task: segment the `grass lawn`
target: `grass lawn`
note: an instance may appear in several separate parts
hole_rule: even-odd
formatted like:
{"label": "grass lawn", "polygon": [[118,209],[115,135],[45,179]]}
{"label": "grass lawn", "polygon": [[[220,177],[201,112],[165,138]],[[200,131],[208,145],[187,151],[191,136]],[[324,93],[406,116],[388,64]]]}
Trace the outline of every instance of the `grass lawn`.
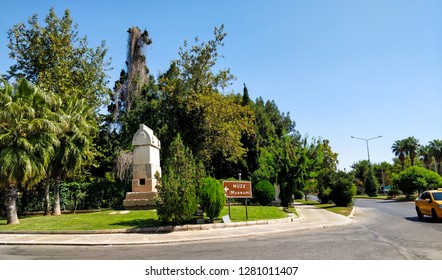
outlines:
{"label": "grass lawn", "polygon": [[[5,217],[0,217],[0,231],[56,231],[79,230],[97,230],[142,228],[160,226],[156,212],[153,210],[132,210],[125,214],[121,214],[127,212],[107,210],[98,212],[88,213],[66,214],[58,216],[52,216],[32,215],[19,217],[20,224],[16,225],[7,225]],[[248,206],[248,211],[249,221],[284,218],[289,214],[278,207]],[[246,221],[246,217],[245,206],[231,206],[231,219],[233,222]],[[221,216],[228,215],[228,209],[226,205],[221,213],[220,218],[215,220],[215,222],[222,222]]]}
{"label": "grass lawn", "polygon": [[65,214],[58,216],[47,216],[37,215],[23,216],[19,217],[20,224],[16,225],[7,225],[4,216],[0,221],[0,231],[7,231],[11,230],[24,231],[40,231],[75,230],[93,230],[116,229],[141,228],[146,227],[151,227],[161,225],[158,221],[156,212],[152,210],[133,210],[126,214],[118,214],[122,211],[114,211],[109,210],[90,213]]}
{"label": "grass lawn", "polygon": [[[288,217],[288,213],[284,211],[279,207],[268,206],[262,207],[264,206],[247,206],[248,214],[248,221],[262,220],[277,219],[284,218]],[[231,211],[230,215],[232,222],[246,221],[246,210],[245,206],[239,206],[231,206]],[[227,215],[228,215],[228,208],[229,207],[225,206],[222,211],[219,219],[215,219],[214,223],[215,222],[222,222],[221,217]]]}
{"label": "grass lawn", "polygon": [[320,204],[319,202],[313,201],[297,200],[297,202],[299,202],[303,204],[312,205],[319,208],[325,209],[332,212],[343,215],[348,216],[349,216],[353,208],[352,206],[346,207],[339,207],[334,205],[336,204]]}

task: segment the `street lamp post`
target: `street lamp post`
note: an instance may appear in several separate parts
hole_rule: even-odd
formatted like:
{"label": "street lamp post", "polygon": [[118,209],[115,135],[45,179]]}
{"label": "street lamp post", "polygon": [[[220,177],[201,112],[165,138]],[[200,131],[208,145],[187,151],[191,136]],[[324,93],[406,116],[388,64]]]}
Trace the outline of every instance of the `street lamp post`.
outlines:
{"label": "street lamp post", "polygon": [[367,151],[368,157],[368,161],[370,165],[370,159],[369,148],[368,141],[378,138],[381,138],[382,136],[383,135],[374,137],[368,139],[362,138],[351,136],[351,138],[362,140],[366,141]]}

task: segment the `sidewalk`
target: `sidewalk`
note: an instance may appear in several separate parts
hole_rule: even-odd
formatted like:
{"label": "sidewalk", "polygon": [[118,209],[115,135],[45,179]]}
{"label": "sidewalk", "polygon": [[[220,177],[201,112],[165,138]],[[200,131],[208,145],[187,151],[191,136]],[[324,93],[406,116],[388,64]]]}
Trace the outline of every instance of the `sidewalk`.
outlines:
{"label": "sidewalk", "polygon": [[76,233],[62,234],[21,233],[17,234],[4,233],[0,233],[0,245],[64,245],[89,246],[122,245],[159,244],[166,243],[200,241],[225,238],[231,238],[248,237],[265,234],[272,234],[290,231],[298,231],[341,226],[352,224],[356,221],[350,217],[347,217],[308,205],[296,204],[295,206],[299,217],[288,218],[277,220],[252,222],[248,223],[236,223],[219,225],[220,228],[212,225],[208,226],[186,226],[177,228],[171,232],[130,233],[115,233],[115,231],[109,231],[109,233],[90,233],[80,234]]}

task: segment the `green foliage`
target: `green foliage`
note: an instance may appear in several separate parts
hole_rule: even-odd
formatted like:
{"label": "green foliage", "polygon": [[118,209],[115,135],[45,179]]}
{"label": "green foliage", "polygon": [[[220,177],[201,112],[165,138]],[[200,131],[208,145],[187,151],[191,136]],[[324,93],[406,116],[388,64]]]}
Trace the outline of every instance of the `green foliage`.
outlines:
{"label": "green foliage", "polygon": [[60,102],[55,96],[39,89],[24,79],[20,79],[14,89],[5,81],[1,79],[4,86],[0,90],[0,187],[8,188],[6,195],[8,206],[7,205],[8,223],[19,223],[16,210],[17,187],[32,187],[41,181],[46,175],[46,171],[49,163],[54,154],[54,150],[61,143],[57,137],[61,130],[57,120],[58,115],[54,113],[50,110]]}
{"label": "green foliage", "polygon": [[13,26],[8,32],[8,47],[10,51],[9,56],[16,61],[8,70],[9,77],[24,77],[47,92],[54,92],[64,100],[69,96],[74,96],[87,99],[89,103],[94,109],[98,109],[107,96],[108,90],[106,86],[106,72],[110,62],[104,61],[107,51],[103,43],[95,49],[87,47],[87,37],[79,37],[77,27],[70,16],[70,11],[66,9],[61,19],[56,15],[55,10],[51,8],[42,25],[36,14],[29,18],[27,25],[21,22]]}
{"label": "green foliage", "polygon": [[401,190],[405,195],[410,196],[417,192],[421,192],[430,189],[436,189],[442,186],[442,177],[435,172],[422,167],[414,166],[406,169],[400,173],[395,176],[393,181],[395,186]]}
{"label": "green foliage", "polygon": [[181,224],[194,218],[198,207],[196,193],[201,180],[198,175],[197,165],[189,148],[185,147],[179,134],[170,145],[169,150],[170,158],[168,158],[164,165],[164,172],[161,179],[156,176],[160,183],[157,185],[158,195],[156,204],[159,220],[165,223],[169,222],[173,224]]}
{"label": "green foliage", "polygon": [[379,185],[375,176],[374,175],[373,171],[371,166],[369,166],[368,171],[363,183],[363,187],[366,194],[370,197],[375,197],[378,195]]}
{"label": "green foliage", "polygon": [[332,201],[331,196],[331,185],[328,186],[328,187],[324,189],[320,196],[318,196],[321,202],[321,204],[327,204],[331,202]]}
{"label": "green foliage", "polygon": [[308,186],[307,182],[310,178],[310,171],[314,162],[310,154],[312,147],[307,144],[306,139],[301,141],[297,136],[287,135],[279,141],[277,159],[277,166],[278,170],[277,177],[280,188],[280,192],[281,206],[287,207],[292,202],[295,191],[300,191],[305,192]]}
{"label": "green foliage", "polygon": [[[85,37],[80,37],[67,9],[60,19],[51,8],[43,24],[39,24],[37,16],[30,18],[26,24],[20,23],[13,27],[8,34],[10,55],[16,62],[8,72],[11,77],[26,76],[47,91],[55,93],[64,101],[54,110],[62,116],[58,119],[65,129],[59,136],[60,146],[52,160],[55,168],[46,170],[51,174],[51,183],[66,181],[84,182],[90,171],[94,177],[102,177],[113,172],[114,164],[120,149],[131,149],[130,135],[134,135],[140,123],[145,123],[156,132],[164,147],[169,147],[178,133],[182,136],[182,142],[194,156],[215,178],[229,177],[241,171],[243,178],[251,177],[253,181],[267,180],[280,185],[283,205],[289,204],[296,193],[326,189],[330,183],[329,174],[336,169],[337,154],[333,153],[327,140],[319,140],[307,145],[307,139],[302,139],[288,113],[282,113],[274,101],[266,101],[260,98],[253,102],[245,85],[242,95],[231,92],[228,88],[235,78],[228,69],[219,70],[217,66],[226,35],[223,26],[214,29],[214,38],[206,42],[196,41],[192,47],[185,42],[179,53],[179,58],[172,61],[169,69],[157,78],[142,79],[134,78],[137,90],[133,97],[122,96],[109,106],[109,112],[114,112],[117,106],[121,106],[120,115],[117,119],[111,113],[98,121],[97,110],[109,93],[105,81],[108,64],[105,60],[106,51],[104,44],[95,49],[89,48]],[[181,184],[182,177],[173,167],[170,173],[163,167],[165,184],[174,185],[174,189],[187,188],[187,183]],[[88,193],[77,207],[102,206],[106,204],[96,200]],[[161,163],[171,162],[176,159],[175,151],[164,149],[161,154]],[[115,93],[120,92],[130,75],[128,66],[128,73],[122,71],[120,80],[115,83]],[[146,70],[144,56],[130,58],[141,61],[137,68]],[[61,202],[66,204],[66,189],[62,184],[61,191]],[[205,168],[197,168],[196,172],[190,171],[195,178],[202,178],[198,171]],[[198,193],[198,184],[194,184],[194,193]],[[112,182],[110,186],[117,188],[118,183]],[[102,125],[97,135],[97,123]],[[104,194],[97,194],[99,198],[108,197]]]}
{"label": "green foliage", "polygon": [[430,169],[433,162],[434,161],[431,149],[429,145],[421,145],[418,152],[421,159],[422,160],[425,167],[425,168]]}
{"label": "green foliage", "polygon": [[255,182],[263,181],[264,180],[272,182],[276,182],[277,170],[277,163],[274,154],[265,148],[261,148],[260,151],[258,159],[258,164],[259,168],[253,173],[253,178]]}
{"label": "green foliage", "polygon": [[58,137],[60,141],[60,145],[56,150],[55,156],[51,162],[51,172],[54,177],[59,177],[64,180],[68,178],[72,178],[78,171],[92,162],[95,155],[95,151],[93,143],[93,139],[97,131],[97,124],[94,115],[94,109],[87,104],[87,100],[83,99],[70,98],[64,101],[65,105],[61,112],[61,123],[63,128],[61,133]]}
{"label": "green foliage", "polygon": [[409,137],[403,140],[405,143],[405,149],[406,155],[410,158],[411,166],[414,166],[415,162],[415,159],[417,155],[419,146],[419,141],[414,137]]}
{"label": "green foliage", "polygon": [[46,169],[52,156],[54,155],[54,149],[60,144],[57,136],[60,131],[60,128],[57,122],[57,115],[50,110],[59,100],[53,95],[44,92],[33,85],[24,79],[20,79],[13,90],[4,80],[1,80],[6,87],[0,88],[0,99],[4,102],[0,102],[0,178],[3,186],[20,185],[29,187],[39,182],[46,174]]}
{"label": "green foliage", "polygon": [[389,190],[387,194],[390,197],[395,197],[399,195],[400,195],[401,192],[400,191],[398,188],[393,188]]}
{"label": "green foliage", "polygon": [[357,188],[357,194],[361,195],[360,194],[364,193],[364,183],[369,172],[368,171],[370,168],[370,163],[366,160],[362,160],[360,161],[355,163],[351,166],[353,170],[352,169],[352,173],[355,179],[355,183]]}
{"label": "green foliage", "polygon": [[310,146],[309,156],[312,160],[311,164],[309,177],[311,186],[310,187],[312,191],[318,193],[318,197],[322,200],[324,190],[330,186],[331,174],[335,173],[337,168],[338,159],[338,154],[333,152],[328,139],[320,139],[316,141],[316,145]]}
{"label": "green foliage", "polygon": [[203,211],[209,218],[211,222],[220,215],[221,211],[225,205],[226,199],[223,187],[221,183],[217,180],[213,178],[210,177],[203,179],[201,186],[198,193],[200,204]]}
{"label": "green foliage", "polygon": [[437,168],[437,173],[442,176],[442,140],[437,139],[432,141],[429,144],[429,148],[430,152],[434,159],[436,163]]}
{"label": "green foliage", "polygon": [[372,164],[372,166],[373,172],[378,182],[384,186],[392,185],[393,176],[394,170],[394,166],[391,164],[387,162],[380,162],[382,163]]}
{"label": "green foliage", "polygon": [[97,154],[93,141],[98,129],[98,111],[109,93],[106,79],[109,62],[104,61],[107,51],[103,42],[97,49],[88,48],[87,37],[79,37],[77,28],[70,16],[70,11],[66,10],[61,18],[56,15],[55,10],[51,8],[42,25],[39,21],[37,15],[30,17],[27,24],[21,23],[14,25],[8,32],[8,44],[10,58],[15,59],[15,64],[11,66],[8,72],[9,77],[24,77],[33,82],[46,92],[53,94],[60,98],[62,102],[49,109],[59,116],[57,122],[62,130],[57,136],[60,143],[51,159],[50,168],[47,175],[51,180],[47,180],[48,184],[52,181],[56,195],[54,213],[59,214],[59,185],[60,181],[77,176],[85,176],[85,169],[95,164],[94,158]]}
{"label": "green foliage", "polygon": [[105,179],[100,178],[95,181],[93,186],[89,189],[88,194],[85,199],[85,209],[98,209],[102,208],[109,209],[123,209],[123,201],[127,192],[131,191],[131,185],[112,181],[109,181]]}
{"label": "green foliage", "polygon": [[265,206],[267,205],[275,199],[275,189],[273,185],[268,181],[259,181],[253,188],[253,200],[259,203],[260,205]]}
{"label": "green foliage", "polygon": [[294,199],[304,199],[305,197],[304,191],[303,193],[301,190],[295,190],[294,193]]}
{"label": "green foliage", "polygon": [[403,171],[405,168],[405,162],[406,154],[407,150],[406,143],[405,139],[401,140],[396,140],[392,146],[391,148],[396,157],[397,156],[401,163],[402,169]]}
{"label": "green foliage", "polygon": [[253,115],[249,106],[242,106],[240,98],[239,101],[234,94],[223,94],[219,92],[229,86],[234,77],[228,70],[213,71],[219,58],[218,50],[222,45],[226,35],[222,26],[215,29],[214,34],[215,38],[205,43],[200,43],[196,38],[194,46],[188,48],[187,41],[179,51],[180,58],[172,62],[168,71],[159,78],[159,88],[163,97],[161,106],[165,126],[161,128],[161,140],[167,145],[178,132],[182,135],[184,143],[190,148],[196,159],[203,162],[207,169],[213,172],[220,177],[225,174],[217,174],[219,167],[231,163],[238,163],[246,153],[241,141],[244,135],[253,134]]}
{"label": "green foliage", "polygon": [[[127,183],[123,183],[103,178],[97,178],[90,182],[69,182],[60,184],[60,206],[62,211],[69,210],[116,209],[123,209],[122,203],[125,197],[126,192],[131,191],[131,185]],[[44,201],[44,188],[42,182],[32,188],[22,187],[18,187],[19,196],[17,200],[17,210],[19,213],[32,212],[39,212],[44,210],[43,199]],[[6,196],[6,189],[0,189],[0,201],[4,201]],[[0,212],[6,212],[6,208],[3,202],[0,206]],[[53,196],[51,196],[49,201],[53,201]]]}
{"label": "green foliage", "polygon": [[356,187],[353,182],[353,177],[349,174],[343,171],[339,171],[332,175],[332,182],[330,194],[330,199],[338,206],[342,206],[346,207],[352,204],[353,198],[356,193]]}
{"label": "green foliage", "polygon": [[375,177],[378,183],[384,185],[392,185],[393,175],[395,171],[395,167],[391,164],[387,162],[383,162],[375,164],[371,164],[366,160],[362,160],[353,164],[352,167],[353,170],[351,172],[354,177],[357,190],[357,194],[360,195],[364,193],[365,191],[364,183],[370,174],[369,169],[372,168],[372,173]]}

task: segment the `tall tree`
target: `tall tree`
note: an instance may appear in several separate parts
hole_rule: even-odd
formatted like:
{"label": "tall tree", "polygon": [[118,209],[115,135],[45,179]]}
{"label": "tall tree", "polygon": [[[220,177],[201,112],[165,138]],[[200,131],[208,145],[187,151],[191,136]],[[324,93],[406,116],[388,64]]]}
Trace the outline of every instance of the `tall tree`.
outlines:
{"label": "tall tree", "polygon": [[364,189],[364,183],[368,174],[368,171],[370,167],[370,163],[366,160],[362,160],[360,161],[355,163],[350,167],[354,170],[352,172],[355,179],[355,183],[357,188],[357,192],[358,194],[362,194],[365,190]]}
{"label": "tall tree", "polygon": [[255,140],[257,148],[268,147],[272,145],[275,141],[279,139],[281,135],[277,135],[276,132],[275,127],[266,109],[265,103],[261,96],[256,99],[254,106],[253,104],[253,109],[255,117],[255,131],[256,133]]}
{"label": "tall tree", "polygon": [[180,58],[172,63],[169,70],[159,78],[160,90],[164,96],[163,105],[167,126],[166,137],[159,136],[163,139],[180,133],[186,146],[190,148],[197,159],[203,161],[207,169],[213,172],[222,169],[226,162],[237,162],[245,155],[246,151],[241,142],[244,133],[253,133],[253,116],[249,106],[241,106],[234,94],[225,94],[224,90],[230,85],[234,77],[229,70],[221,70],[215,73],[213,69],[220,56],[217,51],[222,45],[226,34],[222,26],[214,30],[214,39],[200,44],[198,39],[194,39],[196,44],[189,48],[186,41],[179,53]]}
{"label": "tall tree", "polygon": [[369,197],[376,197],[378,194],[379,184],[374,174],[373,169],[371,165],[369,165],[368,170],[368,172],[365,178],[363,185],[365,192]]}
{"label": "tall tree", "polygon": [[428,145],[420,145],[418,151],[418,153],[424,164],[426,169],[431,169],[431,164],[433,160],[433,155],[432,157],[430,146]]}
{"label": "tall tree", "polygon": [[245,83],[244,83],[243,87],[243,91],[242,100],[241,104],[244,106],[250,105],[252,101],[251,100],[249,96],[248,90]]}
{"label": "tall tree", "polygon": [[331,186],[331,175],[336,173],[338,161],[338,154],[333,152],[328,139],[319,139],[311,149],[312,152],[310,157],[312,158],[313,162],[310,177],[316,180],[318,196],[321,200],[324,191],[327,187]]}
{"label": "tall tree", "polygon": [[270,121],[274,127],[276,135],[279,137],[283,137],[286,134],[291,134],[296,135],[300,140],[300,137],[295,129],[295,123],[291,119],[289,113],[281,113],[279,109],[274,100],[265,102],[265,109]]}
{"label": "tall tree", "polygon": [[[73,158],[74,154],[68,147],[75,144],[80,134],[90,140],[98,125],[98,111],[110,92],[106,87],[109,62],[105,58],[107,51],[104,42],[95,49],[89,48],[86,37],[78,37],[78,25],[73,24],[69,10],[65,10],[63,17],[59,18],[52,7],[44,21],[44,25],[40,25],[37,14],[28,19],[28,25],[21,23],[14,25],[8,32],[10,55],[16,62],[8,71],[9,77],[25,77],[36,84],[45,91],[55,94],[62,99],[62,103],[56,108],[62,120],[64,133],[61,137],[62,143],[56,152],[57,157],[53,159],[53,171],[48,173],[56,177],[54,179],[67,177],[54,174],[56,173],[69,174],[75,171],[76,165],[67,165],[74,170],[66,170],[67,166],[57,165],[66,163],[65,158],[62,162],[58,159],[68,156]],[[95,127],[80,132],[71,130],[86,128],[81,124],[73,124],[73,122],[82,120],[86,118],[88,123]],[[82,155],[91,155],[92,143],[83,151]],[[48,194],[46,188],[45,201],[45,212],[48,212]],[[79,158],[77,164],[84,165],[84,158]],[[58,206],[55,206],[55,212],[58,213]],[[50,183],[49,177],[45,185]],[[76,138],[70,138],[74,133]],[[59,156],[63,153],[67,156]],[[82,118],[78,118],[81,114]]]}
{"label": "tall tree", "polygon": [[406,152],[407,152],[405,140],[396,140],[392,146],[392,148],[391,146],[393,152],[399,159],[401,163],[402,169],[403,171],[405,168],[405,162]]}
{"label": "tall tree", "polygon": [[147,46],[153,42],[146,29],[142,32],[139,28],[134,26],[128,29],[128,41],[126,65],[127,69],[126,71],[122,71],[123,81],[115,88],[114,97],[114,105],[115,103],[114,114],[115,120],[118,119],[120,112],[128,112],[132,109],[137,98],[141,93],[143,87],[148,81],[149,75],[149,71],[146,65],[146,56],[145,51]]}
{"label": "tall tree", "polygon": [[382,163],[372,164],[373,171],[375,175],[378,182],[384,186],[390,186],[392,185],[393,175],[393,171],[394,167],[391,163],[385,162],[380,162]]}
{"label": "tall tree", "polygon": [[97,131],[93,108],[88,105],[86,99],[80,99],[72,98],[65,105],[61,115],[62,127],[62,132],[59,137],[60,143],[59,147],[55,150],[55,154],[51,161],[49,172],[50,177],[54,179],[54,200],[53,215],[61,215],[59,186],[61,181],[72,177],[84,167],[92,161],[95,151],[93,144],[93,138]]}
{"label": "tall tree", "polygon": [[415,162],[415,159],[418,153],[419,143],[419,142],[415,137],[411,136],[403,140],[404,142],[406,156],[407,154],[410,158],[411,166],[414,166]]}
{"label": "tall tree", "polygon": [[169,147],[171,157],[164,163],[164,171],[162,178],[158,178],[160,183],[157,185],[158,193],[158,197],[156,202],[159,219],[164,222],[170,222],[173,224],[180,224],[191,219],[195,216],[198,207],[197,202],[197,191],[202,179],[201,172],[198,168],[191,151],[184,145],[179,133]]}
{"label": "tall tree", "polygon": [[55,96],[40,90],[24,79],[19,79],[17,86],[13,89],[5,80],[0,81],[5,85],[0,90],[0,180],[1,186],[6,188],[7,220],[7,224],[14,224],[19,223],[16,206],[17,192],[17,187],[22,186],[27,187],[31,187],[37,183],[46,176],[46,171],[49,163],[55,152],[55,147],[59,145],[59,141],[57,135],[61,131],[57,122],[58,116],[52,112],[53,107],[59,103],[59,99]]}
{"label": "tall tree", "polygon": [[434,158],[434,159],[436,163],[436,169],[438,174],[441,175],[442,175],[442,140],[437,139],[432,141],[429,144],[430,152]]}
{"label": "tall tree", "polygon": [[69,10],[65,10],[63,17],[59,18],[52,7],[45,19],[45,25],[41,25],[36,14],[28,19],[28,26],[21,22],[13,26],[8,32],[8,47],[10,51],[9,56],[16,61],[10,68],[8,72],[8,77],[24,77],[47,92],[53,92],[64,99],[70,96],[75,96],[79,98],[85,98],[94,109],[98,110],[109,94],[106,72],[109,68],[110,62],[105,60],[107,50],[104,42],[95,49],[89,48],[86,36],[78,37],[78,25],[73,23]]}
{"label": "tall tree", "polygon": [[282,206],[287,207],[293,200],[294,194],[298,191],[305,192],[310,171],[310,166],[312,162],[312,158],[309,155],[309,148],[305,139],[300,141],[295,137],[291,135],[287,135],[279,141],[277,159],[276,158],[277,166],[277,182],[280,186],[280,197]]}

